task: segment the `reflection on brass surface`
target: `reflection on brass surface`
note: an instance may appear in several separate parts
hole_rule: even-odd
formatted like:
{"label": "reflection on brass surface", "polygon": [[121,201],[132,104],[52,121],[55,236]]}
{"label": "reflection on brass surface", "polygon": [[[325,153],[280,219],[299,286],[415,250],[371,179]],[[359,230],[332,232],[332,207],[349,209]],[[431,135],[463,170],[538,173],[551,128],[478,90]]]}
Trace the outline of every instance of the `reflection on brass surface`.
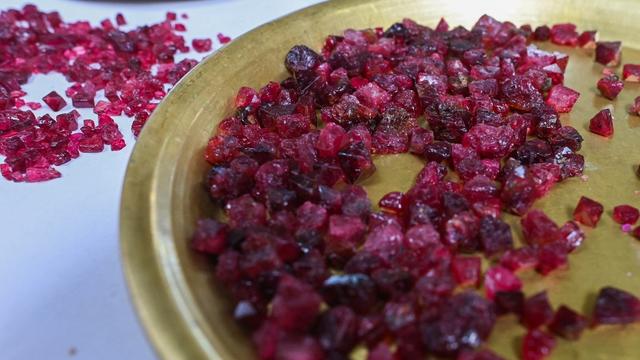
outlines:
{"label": "reflection on brass surface", "polygon": [[[202,179],[208,167],[202,158],[203,149],[217,122],[232,111],[231,99],[241,85],[257,87],[270,80],[285,78],[283,57],[292,45],[303,43],[319,49],[326,34],[339,33],[347,27],[360,28],[388,26],[406,16],[433,27],[442,15],[453,25],[461,24],[469,27],[483,13],[519,24],[527,22],[532,24],[574,22],[583,30],[598,29],[600,39],[620,39],[624,44],[623,62],[640,63],[640,5],[634,0],[550,0],[472,1],[436,0],[374,1],[344,0],[317,5],[264,25],[237,39],[202,63],[181,81],[157,109],[143,131],[130,161],[123,192],[121,210],[121,239],[123,262],[132,297],[140,317],[157,352],[165,359],[249,359],[254,355],[247,337],[230,318],[231,305],[224,293],[213,281],[211,264],[188,249],[187,242],[197,218],[217,213],[202,188]],[[623,203],[640,206],[639,183],[633,169],[640,161],[637,149],[640,119],[626,114],[626,107],[640,92],[640,85],[626,83],[624,92],[611,104],[615,107],[615,135],[608,140],[587,132],[588,121],[597,110],[611,103],[596,94],[595,84],[601,69],[584,50],[555,47],[547,46],[571,54],[566,80],[567,85],[580,91],[582,95],[573,112],[562,117],[562,121],[579,129],[585,138],[582,153],[586,158],[586,181],[576,178],[562,183],[536,204],[557,221],[567,220],[580,195],[586,195],[602,202],[607,209],[597,229],[588,230],[586,243],[570,257],[571,270],[555,272],[544,278],[531,272],[524,275],[527,294],[547,288],[554,306],[562,304],[590,313],[596,290],[605,285],[613,285],[640,295],[640,242],[624,234],[611,219],[611,207]],[[559,341],[552,359],[640,359],[640,325],[623,327],[613,326],[586,331],[579,342]],[[364,183],[373,201],[391,189],[407,190],[422,163],[410,154],[376,158],[379,171]],[[505,358],[516,358],[524,330],[515,319],[507,317],[499,320],[488,345]],[[519,226],[514,226],[514,234],[520,238]]]}

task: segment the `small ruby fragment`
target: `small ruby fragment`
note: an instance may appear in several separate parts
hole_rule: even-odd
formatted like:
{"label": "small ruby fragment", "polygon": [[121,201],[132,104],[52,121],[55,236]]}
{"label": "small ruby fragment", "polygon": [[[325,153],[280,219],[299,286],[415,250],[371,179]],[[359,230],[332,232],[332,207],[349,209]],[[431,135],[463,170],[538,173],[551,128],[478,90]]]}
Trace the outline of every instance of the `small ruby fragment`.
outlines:
{"label": "small ruby fragment", "polygon": [[225,35],[221,33],[218,33],[217,36],[218,41],[222,44],[226,44],[230,42],[231,42],[231,37]]}
{"label": "small ruby fragment", "polygon": [[594,325],[619,324],[627,324],[640,321],[640,299],[628,292],[612,287],[604,287],[598,293],[594,310],[593,309],[592,320]]}
{"label": "small ruby fragment", "polygon": [[625,84],[615,75],[607,75],[600,79],[597,83],[597,87],[601,94],[606,98],[611,100],[615,99],[622,90]]}
{"label": "small ruby fragment", "polygon": [[587,319],[567,306],[561,305],[556,311],[548,327],[551,332],[568,340],[579,340],[583,330],[587,327],[588,323]]}
{"label": "small ruby fragment", "polygon": [[595,31],[584,31],[578,38],[578,45],[583,48],[590,49],[595,49],[596,47],[596,38],[597,32]]}
{"label": "small ruby fragment", "polygon": [[125,18],[123,14],[121,13],[117,13],[115,18],[118,26],[126,25],[127,23]]}
{"label": "small ruby fragment", "polygon": [[322,299],[314,290],[311,286],[289,275],[285,275],[281,279],[278,286],[277,291],[272,303],[272,308],[271,315],[281,328],[288,330],[305,330],[314,322],[315,318],[318,313]]}
{"label": "small ruby fragment", "polygon": [[596,114],[590,121],[589,126],[589,130],[594,133],[601,136],[605,137],[609,137],[613,135],[614,131],[613,119],[613,115],[609,109],[603,109]]}
{"label": "small ruby fragment", "polygon": [[479,285],[481,278],[481,258],[476,256],[462,257],[458,256],[453,259],[451,264],[452,272],[457,283],[462,286],[473,286],[475,287]]}
{"label": "small ruby fragment", "polygon": [[560,230],[557,224],[552,220],[543,212],[539,210],[532,210],[524,216],[521,220],[523,234],[528,243],[532,245],[541,245],[558,241],[561,237]]}
{"label": "small ruby fragment", "polygon": [[197,251],[209,254],[221,254],[225,248],[228,229],[227,225],[219,222],[214,219],[202,219],[199,220],[191,242],[191,247]]}
{"label": "small ruby fragment", "polygon": [[522,346],[522,360],[541,360],[549,356],[557,344],[555,340],[551,335],[539,330],[535,329],[529,331],[524,338]]}
{"label": "small ruby fragment", "polygon": [[640,65],[638,64],[624,64],[623,68],[622,75],[624,81],[633,82],[640,82]]}
{"label": "small ruby fragment", "polygon": [[521,316],[523,310],[525,297],[522,291],[500,291],[495,294],[494,302],[496,306],[496,311],[499,315],[511,313]]}
{"label": "small ruby fragment", "polygon": [[534,39],[537,41],[548,41],[551,35],[551,29],[546,25],[542,25],[535,28],[534,33]]}
{"label": "small ruby fragment", "polygon": [[622,43],[619,41],[614,41],[612,42],[597,42],[596,44],[595,61],[603,65],[613,67],[619,65],[621,57],[621,51]]}
{"label": "small ruby fragment", "polygon": [[212,40],[210,39],[193,39],[192,41],[192,45],[195,51],[201,53],[210,51],[212,48]]}
{"label": "small ruby fragment", "polygon": [[502,291],[517,291],[521,289],[522,283],[520,279],[508,269],[501,266],[493,266],[485,274],[484,285],[487,297],[492,300],[496,293]]}
{"label": "small ruby fragment", "polygon": [[583,224],[591,227],[595,227],[599,221],[604,209],[601,204],[589,198],[582,196],[579,201],[573,213],[573,218],[577,221]]}
{"label": "small ruby fragment", "polygon": [[67,104],[65,100],[56,92],[55,91],[51,91],[50,93],[44,96],[42,100],[54,111],[58,111],[65,107]]}
{"label": "small ruby fragment", "polygon": [[532,296],[526,299],[524,303],[523,312],[521,320],[526,327],[530,329],[534,329],[546,324],[551,321],[554,313],[548,299],[546,291],[543,291]]}
{"label": "small ruby fragment", "polygon": [[566,248],[569,253],[581,245],[585,238],[585,234],[580,228],[578,224],[574,221],[568,221],[560,228],[560,232]]}
{"label": "small ruby fragment", "polygon": [[550,37],[552,43],[560,45],[564,45],[574,47],[578,45],[578,41],[579,35],[576,30],[576,25],[568,23],[564,23],[562,24],[557,24],[552,26],[551,31]]}
{"label": "small ruby fragment", "polygon": [[574,105],[577,101],[580,95],[578,92],[562,85],[556,85],[550,89],[546,102],[558,112],[561,113],[566,113],[571,111]]}
{"label": "small ruby fragment", "polygon": [[631,224],[631,225],[635,224],[640,217],[640,211],[636,208],[632,206],[628,205],[619,205],[613,208],[613,218],[617,223],[622,224]]}

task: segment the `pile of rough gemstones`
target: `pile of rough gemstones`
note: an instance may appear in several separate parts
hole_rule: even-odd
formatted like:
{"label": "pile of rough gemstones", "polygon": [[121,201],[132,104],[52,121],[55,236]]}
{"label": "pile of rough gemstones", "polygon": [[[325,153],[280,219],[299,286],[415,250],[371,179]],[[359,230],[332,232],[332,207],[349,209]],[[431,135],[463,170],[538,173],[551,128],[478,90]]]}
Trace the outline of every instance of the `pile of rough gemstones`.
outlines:
{"label": "pile of rough gemstones", "polygon": [[[585,197],[580,200],[572,221],[559,225],[531,205],[558,182],[583,174],[582,138],[576,129],[560,124],[559,113],[570,111],[580,94],[563,85],[563,75],[569,59],[565,54],[538,49],[531,40],[548,40],[568,46],[595,46],[595,32],[577,33],[573,25],[542,26],[535,30],[482,16],[470,31],[462,27],[450,28],[443,19],[434,30],[406,19],[386,29],[348,30],[341,36],[328,36],[320,54],[301,44],[287,52],[284,64],[292,76],[281,82],[271,82],[259,90],[242,87],[235,98],[236,114],[223,120],[207,147],[205,157],[213,165],[206,180],[211,197],[225,207],[228,223],[207,219],[200,220],[191,245],[199,252],[215,255],[216,275],[237,302],[232,315],[251,331],[260,359],[346,359],[356,346],[367,347],[369,360],[420,359],[428,354],[459,359],[500,359],[482,346],[492,330],[497,317],[511,312],[529,330],[522,343],[522,359],[541,359],[553,351],[556,336],[575,341],[588,326],[632,323],[640,320],[640,301],[630,293],[611,287],[602,288],[589,318],[564,305],[553,310],[545,292],[524,296],[517,273],[529,268],[543,275],[568,267],[567,256],[583,242],[584,234],[577,222],[595,227],[603,211],[601,204]],[[372,155],[410,152],[426,161],[409,191],[384,194],[375,211],[364,189],[356,184],[376,171]],[[510,226],[500,218],[502,210],[520,216],[525,245],[515,249]],[[608,43],[597,43],[597,61],[609,64],[619,57],[620,44],[612,52]],[[614,212],[615,220],[629,224],[637,222],[638,209],[623,205]],[[488,260],[489,268],[482,270],[482,255]]]}
{"label": "pile of rough gemstones", "polygon": [[[169,89],[196,64],[197,60],[187,59],[176,62],[175,57],[190,50],[180,32],[186,31],[185,25],[177,21],[177,14],[168,12],[165,20],[160,23],[126,30],[126,18],[120,13],[115,18],[115,24],[108,18],[95,27],[86,21],[64,22],[58,12],[41,12],[35,5],[28,5],[20,10],[11,9],[0,12],[0,152],[5,158],[0,170],[3,177],[12,181],[39,182],[61,177],[55,167],[66,163],[84,153],[102,152],[108,146],[113,152],[122,149],[126,143],[113,117],[121,115],[134,119],[131,125],[132,133],[137,136],[150,114]],[[53,90],[41,99],[55,114],[47,114],[37,117],[33,112],[43,107],[42,102],[26,102],[23,87],[34,74],[61,73],[71,85],[65,92],[66,98]],[[193,39],[192,48],[198,52],[211,51],[212,39]],[[81,115],[76,109],[91,108],[98,120],[85,119],[79,124]],[[219,41],[226,44],[230,39],[219,33]]]}

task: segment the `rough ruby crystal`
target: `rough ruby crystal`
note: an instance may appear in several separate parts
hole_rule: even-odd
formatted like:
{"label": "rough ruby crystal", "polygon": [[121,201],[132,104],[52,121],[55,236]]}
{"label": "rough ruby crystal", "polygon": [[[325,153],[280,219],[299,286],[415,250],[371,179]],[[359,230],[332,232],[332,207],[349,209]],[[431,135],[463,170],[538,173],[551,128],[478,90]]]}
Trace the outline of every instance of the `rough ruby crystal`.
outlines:
{"label": "rough ruby crystal", "polygon": [[538,264],[538,251],[536,247],[527,246],[514,249],[508,251],[503,254],[500,260],[500,264],[506,268],[515,271],[522,269],[534,267]]}
{"label": "rough ruby crystal", "polygon": [[594,49],[596,46],[596,39],[597,31],[583,31],[578,38],[578,45],[583,48],[590,49]]}
{"label": "rough ruby crystal", "polygon": [[549,356],[555,347],[556,343],[555,339],[550,335],[542,331],[535,329],[528,331],[523,340],[522,347],[522,360],[541,360]]}
{"label": "rough ruby crystal", "polygon": [[546,25],[542,25],[537,27],[536,28],[534,32],[534,39],[538,41],[548,41],[551,35],[551,29]]}
{"label": "rough ruby crystal", "polygon": [[558,225],[543,212],[539,210],[532,210],[524,216],[521,220],[523,234],[527,242],[532,245],[540,245],[555,242],[561,239],[561,234]]}
{"label": "rough ruby crystal", "polygon": [[197,227],[192,238],[191,247],[197,251],[210,254],[220,254],[225,249],[228,226],[213,219],[202,219],[197,222]]}
{"label": "rough ruby crystal", "polygon": [[326,301],[331,305],[335,305],[339,304],[348,306],[357,312],[364,313],[377,303],[378,300],[376,292],[375,284],[366,274],[346,274],[344,275],[333,275],[325,281],[322,288],[322,292]]}
{"label": "rough ruby crystal", "polygon": [[596,114],[590,121],[589,126],[589,130],[594,133],[604,137],[608,137],[612,136],[614,132],[613,117],[612,112],[608,109],[603,109]]}
{"label": "rough ruby crystal", "polygon": [[636,64],[624,64],[623,68],[622,75],[624,81],[633,82],[640,82],[640,65]]}
{"label": "rough ruby crystal", "polygon": [[423,343],[430,352],[444,356],[452,356],[465,349],[473,349],[479,347],[482,341],[488,338],[493,328],[496,316],[493,308],[487,300],[472,292],[464,292],[454,296],[445,304],[436,321],[425,321],[421,327]]}
{"label": "rough ruby crystal", "polygon": [[210,39],[193,39],[192,41],[192,45],[195,51],[201,53],[210,51],[212,48],[212,40]]}
{"label": "rough ruby crystal", "polygon": [[583,224],[588,226],[595,227],[599,221],[601,216],[603,212],[603,206],[599,203],[589,198],[582,196],[579,201],[573,213],[573,216],[575,220]]}
{"label": "rough ruby crystal", "polygon": [[552,42],[559,45],[563,45],[570,46],[574,47],[578,45],[578,41],[579,35],[576,30],[576,25],[568,23],[561,24],[556,24],[552,26],[551,31],[550,37]]}
{"label": "rough ruby crystal", "polygon": [[618,94],[623,90],[624,84],[616,75],[607,75],[600,79],[597,83],[597,87],[601,94],[606,98],[612,100],[616,98]]}
{"label": "rough ruby crystal", "polygon": [[595,61],[603,65],[608,66],[615,67],[620,63],[622,42],[618,41],[614,41],[610,42],[597,42],[596,44]]}
{"label": "rough ruby crystal", "polygon": [[500,291],[495,294],[494,302],[496,306],[496,311],[499,316],[504,314],[511,313],[521,316],[523,309],[525,297],[522,291]]}
{"label": "rough ruby crystal", "polygon": [[483,251],[488,256],[492,256],[513,248],[513,240],[510,226],[500,219],[492,216],[486,216],[481,219],[480,224],[479,236]]}
{"label": "rough ruby crystal", "polygon": [[321,297],[315,292],[311,286],[302,282],[291,276],[285,275],[280,279],[277,290],[276,295],[273,300],[272,305],[271,315],[281,328],[288,330],[304,330],[313,323],[318,312],[322,301]]}
{"label": "rough ruby crystal", "polygon": [[571,111],[574,105],[577,101],[580,95],[578,92],[562,85],[554,85],[549,92],[546,103],[554,108],[557,112],[562,113],[566,113]]}
{"label": "rough ruby crystal", "polygon": [[628,205],[619,205],[613,208],[613,218],[617,223],[622,224],[635,224],[640,216],[640,211],[636,208],[632,206]]}
{"label": "rough ruby crystal", "polygon": [[640,300],[635,296],[623,290],[612,287],[604,287],[599,292],[596,299],[596,303],[593,311],[592,318],[593,324],[597,325],[612,324],[627,324],[640,321]]}
{"label": "rough ruby crystal", "polygon": [[581,245],[585,238],[585,234],[580,228],[578,224],[574,221],[568,221],[560,228],[560,232],[563,240],[564,245],[568,252],[572,251]]}
{"label": "rough ruby crystal", "polygon": [[532,296],[526,299],[524,303],[521,321],[528,329],[534,329],[546,324],[551,321],[554,313],[548,299],[546,291],[543,291]]}
{"label": "rough ruby crystal", "polygon": [[578,340],[580,337],[583,330],[587,327],[588,323],[587,319],[567,306],[561,305],[557,310],[548,326],[548,327],[551,332],[568,340]]}
{"label": "rough ruby crystal", "polygon": [[522,283],[518,277],[509,270],[501,266],[494,266],[487,270],[485,274],[484,283],[485,290],[488,298],[492,300],[497,292],[506,291],[517,291],[521,289]]}
{"label": "rough ruby crystal", "polygon": [[451,264],[453,275],[459,285],[466,286],[470,285],[473,286],[478,286],[481,278],[481,258],[470,256],[468,257],[454,257]]}
{"label": "rough ruby crystal", "polygon": [[53,111],[58,111],[65,107],[68,103],[55,91],[51,91],[49,94],[45,95],[42,99]]}
{"label": "rough ruby crystal", "polygon": [[340,126],[334,123],[328,123],[320,132],[316,146],[319,155],[324,157],[331,158],[335,157],[347,140],[345,130]]}

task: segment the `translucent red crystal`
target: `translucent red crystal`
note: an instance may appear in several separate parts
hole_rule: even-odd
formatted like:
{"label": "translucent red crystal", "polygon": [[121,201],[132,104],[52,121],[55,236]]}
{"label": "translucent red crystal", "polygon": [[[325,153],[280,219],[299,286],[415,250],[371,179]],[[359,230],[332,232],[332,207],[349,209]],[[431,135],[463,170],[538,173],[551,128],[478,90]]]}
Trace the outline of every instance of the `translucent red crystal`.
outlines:
{"label": "translucent red crystal", "polygon": [[594,325],[623,324],[627,324],[640,321],[640,300],[635,296],[623,290],[612,287],[603,287],[599,292],[597,296],[595,305],[592,316],[592,321]]}
{"label": "translucent red crystal", "polygon": [[579,41],[579,35],[576,29],[576,25],[568,23],[564,23],[562,24],[556,24],[552,26],[550,33],[550,38],[553,43],[560,45],[572,46],[573,47],[577,46]]}
{"label": "translucent red crystal", "polygon": [[543,291],[528,298],[524,301],[521,321],[528,329],[535,329],[550,322],[552,320],[554,313],[548,299],[546,291]]}
{"label": "translucent red crystal", "polygon": [[573,213],[573,218],[577,221],[583,224],[588,226],[595,227],[599,221],[604,209],[602,205],[598,202],[584,196],[582,196],[579,201]]}
{"label": "translucent red crystal", "polygon": [[549,356],[555,347],[556,343],[555,339],[550,335],[540,330],[535,329],[529,331],[525,336],[522,343],[522,360],[541,360]]}
{"label": "translucent red crystal", "polygon": [[68,104],[66,102],[57,92],[53,91],[43,97],[42,99],[52,110],[57,112],[63,108]]}
{"label": "translucent red crystal", "polygon": [[201,53],[210,51],[212,48],[212,40],[210,39],[193,39],[192,41],[192,45],[195,51]]}
{"label": "translucent red crystal", "polygon": [[552,87],[548,95],[546,102],[558,112],[563,113],[570,112],[577,101],[580,95],[578,92],[562,85],[557,85]]}
{"label": "translucent red crystal", "polygon": [[608,109],[603,109],[596,114],[590,121],[589,126],[589,130],[594,133],[604,137],[608,137],[612,136],[614,132],[613,117],[612,112]]}
{"label": "translucent red crystal", "polygon": [[597,87],[601,94],[606,98],[611,100],[615,99],[622,90],[625,84],[615,75],[607,75],[599,80],[597,83]]}
{"label": "translucent red crystal", "polygon": [[613,212],[613,218],[617,223],[622,224],[630,224],[632,225],[636,223],[640,217],[640,211],[636,208],[632,206],[628,205],[619,205],[614,207]]}
{"label": "translucent red crystal", "polygon": [[609,41],[605,42],[596,42],[595,60],[596,62],[606,66],[614,67],[620,64],[622,47],[622,43],[618,41]]}
{"label": "translucent red crystal", "polygon": [[622,75],[624,81],[633,82],[640,82],[640,65],[636,64],[624,64],[623,68]]}
{"label": "translucent red crystal", "polygon": [[568,340],[578,340],[580,337],[583,331],[588,325],[588,320],[583,316],[579,314],[567,306],[561,305],[556,311],[551,321],[548,325],[549,330],[556,335],[564,338]]}
{"label": "translucent red crystal", "polygon": [[518,277],[509,270],[501,266],[494,266],[487,270],[485,274],[484,283],[485,290],[488,298],[493,299],[497,292],[510,291],[517,291],[521,289],[522,283]]}

